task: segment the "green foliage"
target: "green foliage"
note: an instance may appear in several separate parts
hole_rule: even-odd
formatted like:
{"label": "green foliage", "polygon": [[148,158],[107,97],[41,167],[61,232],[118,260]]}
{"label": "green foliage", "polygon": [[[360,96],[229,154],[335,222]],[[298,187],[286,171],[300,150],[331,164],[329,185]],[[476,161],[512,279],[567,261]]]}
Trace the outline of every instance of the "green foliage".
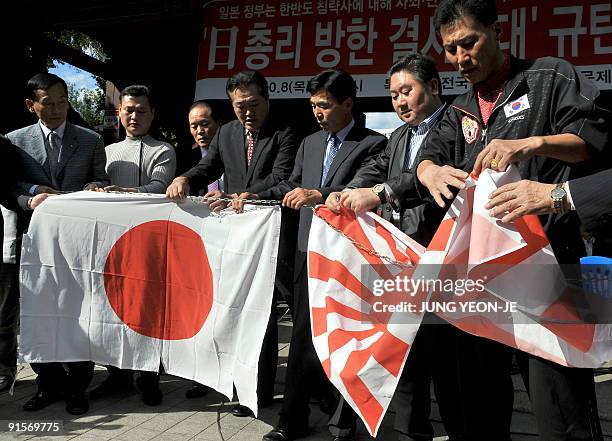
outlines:
{"label": "green foliage", "polygon": [[63,30],[61,31],[49,32],[45,34],[55,40],[68,46],[78,50],[100,61],[105,61],[108,57],[105,53],[101,43],[85,34],[71,30]]}
{"label": "green foliage", "polygon": [[72,106],[91,127],[94,128],[103,124],[104,106],[104,99],[105,101],[104,91],[99,87],[94,89],[78,88],[72,83],[68,83],[69,95],[69,100]]}

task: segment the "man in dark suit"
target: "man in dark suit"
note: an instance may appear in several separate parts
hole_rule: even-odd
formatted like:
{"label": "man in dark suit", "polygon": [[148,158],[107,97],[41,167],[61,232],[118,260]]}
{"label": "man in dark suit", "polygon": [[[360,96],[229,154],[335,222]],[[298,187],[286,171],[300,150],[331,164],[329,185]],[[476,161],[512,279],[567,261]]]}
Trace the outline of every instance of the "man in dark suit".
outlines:
{"label": "man in dark suit", "polygon": [[[311,79],[307,86],[314,115],[322,130],[305,138],[300,146],[293,171],[290,178],[269,190],[241,194],[238,198],[282,199],[284,206],[300,211],[298,242],[295,264],[295,295],[293,309],[293,327],[286,377],[283,405],[278,426],[264,436],[263,440],[274,441],[294,440],[308,432],[309,399],[315,389],[328,389],[327,395],[331,394],[332,388],[324,373],[313,346],[310,327],[308,293],[307,254],[308,239],[312,216],[312,210],[303,207],[322,203],[330,193],[342,190],[358,170],[386,146],[386,137],[357,124],[353,118],[352,111],[356,95],[356,87],[351,75],[341,70],[326,70]],[[355,413],[346,405],[338,407],[330,422],[330,430],[336,441],[352,439],[355,425]],[[241,210],[241,203],[235,203],[235,208]]]}
{"label": "man in dark suit", "polygon": [[[202,101],[196,101],[189,107],[188,118],[189,129],[193,139],[193,143],[188,147],[181,148],[177,149],[177,176],[189,170],[200,162],[203,157],[208,153],[208,149],[216,132],[223,122],[219,115],[217,107],[210,102]],[[220,185],[222,180],[220,180],[209,185]]]}
{"label": "man in dark suit", "polygon": [[[299,141],[291,128],[276,128],[269,117],[269,98],[267,81],[259,72],[242,71],[229,78],[226,87],[226,91],[238,119],[219,127],[208,148],[208,152],[196,166],[174,180],[167,190],[166,195],[174,199],[181,199],[200,190],[224,176],[223,183],[224,189],[208,191],[206,197],[217,198],[244,192],[257,192],[269,189],[290,176]],[[278,357],[278,334],[276,310],[277,293],[282,285],[286,285],[283,280],[284,275],[291,272],[278,266],[275,292],[268,326],[262,347],[258,369],[258,383],[257,387],[258,407],[264,407],[272,403]],[[291,221],[283,214],[278,261],[281,266],[285,260],[284,230],[291,227]],[[232,410],[233,415],[241,417],[252,415],[248,408],[237,404]],[[217,199],[212,199],[209,205],[214,210],[225,208],[228,204]]]}
{"label": "man in dark suit", "polygon": [[[25,103],[29,111],[38,117],[39,121],[33,125],[11,132],[7,136],[16,147],[23,167],[23,179],[19,182],[20,204],[25,210],[31,210],[48,195],[63,191],[75,191],[93,189],[110,184],[105,170],[106,158],[102,137],[94,132],[66,121],[69,106],[67,84],[54,74],[40,73],[31,78],[27,84],[27,94]],[[68,363],[69,373],[65,371],[61,363],[31,363],[32,368],[38,375],[37,379],[38,389],[35,395],[24,404],[24,410],[33,411],[41,409],[65,396],[67,405],[66,410],[73,414],[81,414],[87,412],[89,406],[84,392],[91,379],[91,361]],[[25,224],[29,220],[29,216],[25,216]]]}
{"label": "man in dark suit", "polygon": [[[356,212],[362,212],[379,207],[382,216],[424,246],[428,245],[445,213],[436,203],[425,203],[413,208],[405,208],[403,195],[407,188],[414,187],[414,169],[419,160],[421,144],[431,129],[438,123],[446,107],[441,98],[441,82],[434,60],[418,53],[399,60],[392,65],[388,72],[392,105],[399,118],[405,123],[393,132],[384,151],[359,170],[347,187],[353,190],[333,193],[327,198],[326,205],[337,214],[341,206]],[[448,434],[455,434],[458,422],[453,419],[452,395],[456,388],[449,375],[453,359],[447,359],[449,352],[440,350],[445,340],[452,338],[452,327],[432,317],[427,316],[418,333],[403,371],[394,396],[395,416],[395,429],[398,433],[398,440],[405,441],[414,439],[433,440],[433,428],[429,420],[431,403],[430,392],[430,381],[432,377],[442,417]]]}
{"label": "man in dark suit", "polygon": [[[5,264],[0,259],[0,392],[10,388],[14,379],[16,370],[17,334],[17,326],[19,315],[19,293],[16,287],[17,281],[15,263]],[[4,135],[0,135],[0,153],[3,159],[0,163],[0,204],[10,210],[18,210],[17,202],[15,197],[16,183],[21,174],[19,161],[17,160],[16,149]],[[4,224],[3,216],[0,211],[0,245],[3,244]]]}

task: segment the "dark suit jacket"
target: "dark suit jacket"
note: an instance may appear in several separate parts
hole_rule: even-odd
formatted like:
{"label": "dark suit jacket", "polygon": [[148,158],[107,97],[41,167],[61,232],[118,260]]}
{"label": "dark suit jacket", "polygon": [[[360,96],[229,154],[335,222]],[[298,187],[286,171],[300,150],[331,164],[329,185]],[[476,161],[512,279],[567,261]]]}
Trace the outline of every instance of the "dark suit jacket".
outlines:
{"label": "dark suit jacket", "polygon": [[[407,189],[414,188],[414,181],[416,177],[416,165],[418,165],[421,153],[420,149],[411,168],[406,171],[403,171],[407,148],[409,144],[412,133],[408,124],[404,124],[395,130],[391,135],[384,151],[374,158],[365,166],[359,170],[355,176],[347,186],[353,188],[369,187],[379,183],[386,182],[389,186],[397,199],[400,217],[399,224],[393,220],[393,208],[388,202],[382,206],[382,217],[391,222],[407,234],[424,246],[428,245],[444,215],[445,210],[439,208],[436,203],[423,203],[413,208],[404,207],[404,195]],[[439,121],[444,112],[441,112],[438,117]]]}
{"label": "dark suit jacket", "polygon": [[570,193],[578,215],[584,228],[590,231],[595,230],[606,225],[612,224],[612,194],[609,189],[612,188],[612,168],[599,173],[569,181],[569,185]]}
{"label": "dark suit jacket", "polygon": [[[0,155],[3,159],[0,162],[0,205],[11,210],[18,210],[17,201],[17,194],[16,190],[17,180],[21,174],[21,165],[17,158],[16,148],[4,135],[0,135]],[[0,246],[3,242],[3,236],[4,228],[2,215],[0,212]],[[2,259],[0,259],[0,266],[2,263]]]}
{"label": "dark suit jacket", "polygon": [[237,119],[220,127],[211,142],[208,153],[197,165],[182,175],[189,178],[189,183],[193,194],[224,175],[225,193],[240,193],[246,191],[254,193],[269,189],[283,180],[288,178],[292,169],[296,152],[298,147],[298,140],[296,134],[289,128],[278,130],[271,127],[269,119],[260,130],[250,164],[247,168],[245,129]]}
{"label": "dark suit jacket", "polygon": [[[352,178],[359,168],[363,166],[375,155],[384,149],[387,141],[383,135],[360,126],[356,124],[347,135],[329,169],[325,182],[321,185],[322,172],[328,133],[322,130],[306,137],[299,148],[291,177],[267,191],[258,193],[259,199],[282,199],[286,193],[296,188],[316,189],[320,191],[324,199],[331,193],[335,191],[341,191]],[[309,233],[312,217],[312,210],[308,208],[301,208],[300,215],[298,237],[298,248],[296,256],[296,278],[305,264]]]}

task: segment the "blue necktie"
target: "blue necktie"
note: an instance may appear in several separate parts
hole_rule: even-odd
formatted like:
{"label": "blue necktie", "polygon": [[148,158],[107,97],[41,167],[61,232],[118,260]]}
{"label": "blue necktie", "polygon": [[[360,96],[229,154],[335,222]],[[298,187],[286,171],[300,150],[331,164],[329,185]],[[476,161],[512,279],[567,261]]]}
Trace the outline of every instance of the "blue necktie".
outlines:
{"label": "blue necktie", "polygon": [[335,134],[332,134],[328,142],[329,148],[327,149],[327,153],[324,159],[323,170],[321,181],[321,187],[323,185],[332,163],[338,152],[340,147],[340,141]]}

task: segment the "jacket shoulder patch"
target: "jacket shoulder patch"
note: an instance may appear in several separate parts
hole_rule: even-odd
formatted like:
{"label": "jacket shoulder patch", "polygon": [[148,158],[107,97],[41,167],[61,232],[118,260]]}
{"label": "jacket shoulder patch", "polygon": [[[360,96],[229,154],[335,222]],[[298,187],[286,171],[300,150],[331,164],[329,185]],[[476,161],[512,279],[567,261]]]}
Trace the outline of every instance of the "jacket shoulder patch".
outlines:
{"label": "jacket shoulder patch", "polygon": [[463,134],[465,139],[466,143],[471,144],[478,138],[479,132],[480,130],[478,122],[474,119],[467,116],[463,116],[461,122]]}

